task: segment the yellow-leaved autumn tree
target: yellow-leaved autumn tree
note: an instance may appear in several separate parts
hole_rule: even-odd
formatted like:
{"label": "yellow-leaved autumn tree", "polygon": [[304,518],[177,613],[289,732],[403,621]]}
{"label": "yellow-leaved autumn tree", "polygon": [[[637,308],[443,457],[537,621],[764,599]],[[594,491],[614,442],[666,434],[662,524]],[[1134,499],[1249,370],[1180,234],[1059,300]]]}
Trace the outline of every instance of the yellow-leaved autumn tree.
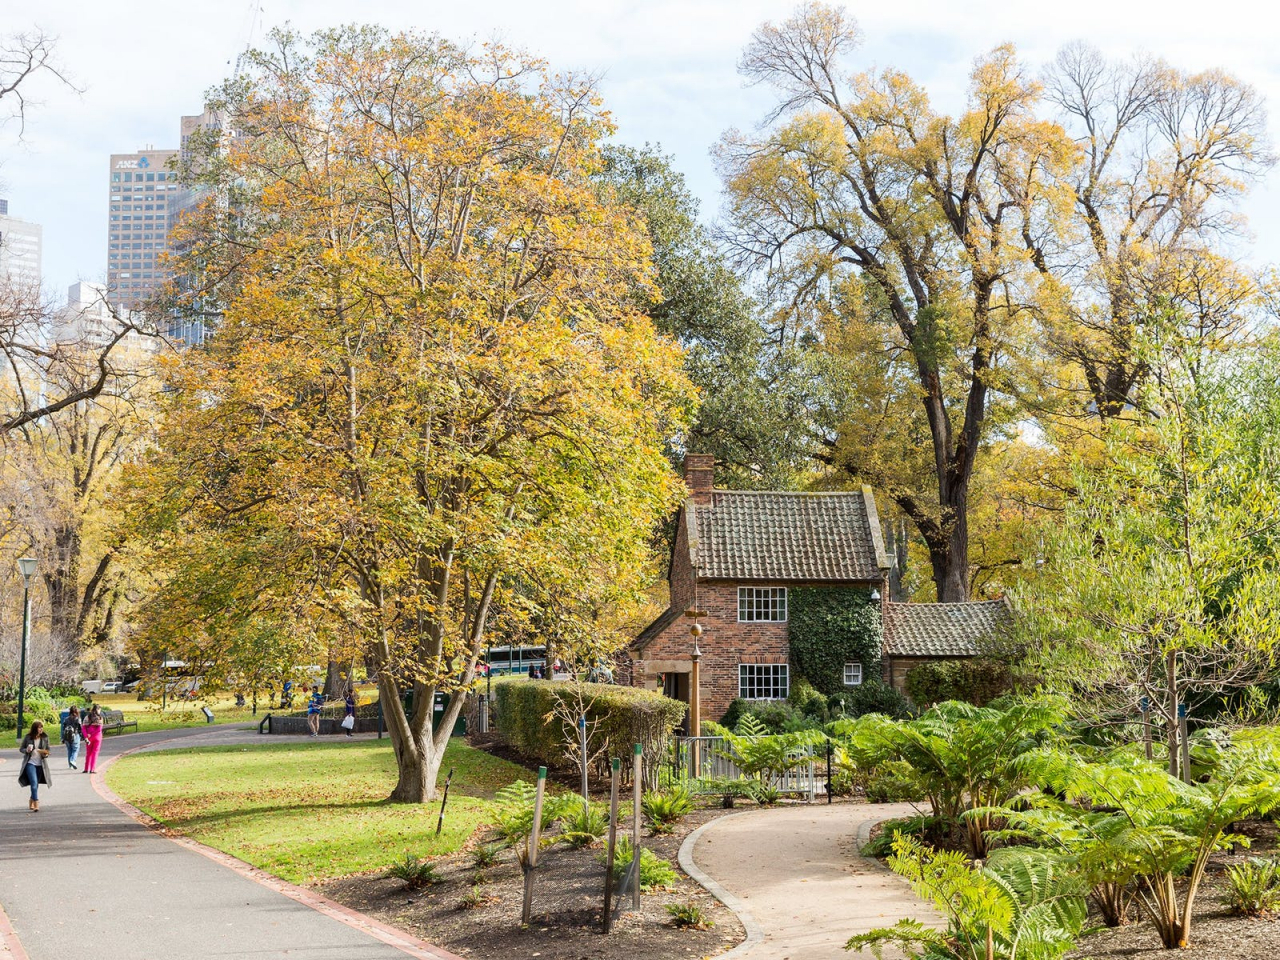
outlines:
{"label": "yellow-leaved autumn tree", "polygon": [[[439,38],[352,27],[304,38],[279,31],[214,104],[224,124],[195,168],[213,191],[185,241],[183,305],[217,327],[206,347],[189,352],[174,370],[171,409],[146,484],[166,492],[146,513],[174,545],[160,557],[171,577],[148,621],[162,623],[166,606],[196,621],[226,604],[244,604],[259,641],[288,620],[308,621],[317,638],[352,637],[377,683],[400,768],[394,801],[430,800],[450,730],[465,701],[490,626],[566,614],[598,626],[560,632],[603,650],[653,568],[649,533],[679,497],[679,485],[663,457],[663,442],[685,423],[693,400],[678,349],[633,308],[635,285],[652,276],[649,245],[631,212],[598,184],[599,142],[611,129],[590,82],[550,73],[542,62],[496,46],[467,51]],[[288,611],[254,608],[256,590],[231,587],[255,577]],[[437,690],[456,693],[435,733],[431,707]],[[228,564],[210,567],[206,550],[182,549],[184,541],[208,546]]]}

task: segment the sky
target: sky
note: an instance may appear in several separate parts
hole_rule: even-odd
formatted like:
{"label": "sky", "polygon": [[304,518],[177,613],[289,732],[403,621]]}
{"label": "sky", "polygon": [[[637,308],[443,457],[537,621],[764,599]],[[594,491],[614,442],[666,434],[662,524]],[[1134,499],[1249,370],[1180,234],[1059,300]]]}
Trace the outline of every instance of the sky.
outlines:
{"label": "sky", "polygon": [[[35,97],[21,141],[15,123],[0,127],[0,196],[9,198],[11,215],[43,224],[46,288],[56,295],[77,280],[100,280],[105,276],[109,153],[177,146],[179,116],[201,112],[204,92],[230,73],[237,54],[271,27],[289,23],[303,32],[357,20],[439,33],[455,41],[499,39],[545,57],[555,69],[596,73],[623,144],[660,144],[701,202],[703,219],[713,220],[720,207],[720,186],[709,152],[727,128],[752,129],[771,103],[768,90],[744,86],[735,66],[741,50],[760,22],[784,20],[794,8],[793,0],[592,0],[361,0],[187,0],[174,4],[57,0],[0,0],[0,34],[38,27],[58,38],[58,56],[79,91],[42,79],[28,90]],[[1081,38],[1113,57],[1155,54],[1184,69],[1226,68],[1259,89],[1270,105],[1273,142],[1280,127],[1280,31],[1272,4],[1240,0],[1141,2],[1128,0],[1084,0],[1050,5],[1024,0],[884,0],[845,4],[866,35],[853,68],[901,68],[925,84],[940,109],[960,109],[972,60],[999,43],[1014,42],[1028,63],[1042,65],[1064,44]],[[1238,252],[1257,263],[1280,262],[1280,168],[1274,168],[1244,204],[1254,237]]]}

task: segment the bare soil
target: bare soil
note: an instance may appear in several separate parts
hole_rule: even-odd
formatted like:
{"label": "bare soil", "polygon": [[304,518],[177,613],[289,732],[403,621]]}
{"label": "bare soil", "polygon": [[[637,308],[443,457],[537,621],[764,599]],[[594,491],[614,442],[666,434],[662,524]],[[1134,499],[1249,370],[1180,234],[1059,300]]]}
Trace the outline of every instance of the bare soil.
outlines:
{"label": "bare soil", "polygon": [[[444,882],[416,891],[406,891],[403,882],[373,874],[356,875],[329,882],[316,889],[338,902],[463,956],[480,960],[539,957],[543,960],[596,960],[601,957],[634,960],[711,957],[743,941],[746,932],[733,914],[678,869],[677,854],[684,837],[702,824],[728,811],[717,809],[698,810],[685,817],[670,836],[643,836],[643,845],[677,867],[678,879],[671,889],[642,894],[640,911],[630,912],[630,895],[609,936],[601,933],[605,869],[602,846],[573,851],[560,844],[541,853],[534,884],[532,922],[527,928],[520,925],[524,880],[513,850],[505,850],[497,866],[477,870],[473,864],[474,850],[483,838],[474,838],[469,850],[433,862]],[[713,925],[707,931],[674,928],[666,906],[679,903],[697,903]],[[478,906],[462,902],[475,890],[485,898]],[[619,835],[630,835],[629,825]]]}

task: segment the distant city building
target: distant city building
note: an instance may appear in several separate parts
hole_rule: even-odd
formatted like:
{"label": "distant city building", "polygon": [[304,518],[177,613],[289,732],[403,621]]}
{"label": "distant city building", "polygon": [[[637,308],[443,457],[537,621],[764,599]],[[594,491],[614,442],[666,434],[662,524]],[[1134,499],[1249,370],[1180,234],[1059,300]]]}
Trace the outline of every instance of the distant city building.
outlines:
{"label": "distant city building", "polygon": [[28,222],[9,215],[8,199],[0,199],[0,278],[7,278],[10,282],[38,287],[42,277],[42,227],[38,224]]}
{"label": "distant city building", "polygon": [[108,256],[107,289],[112,304],[122,309],[136,309],[146,302],[170,276],[165,257],[169,250],[169,197],[178,187],[176,171],[170,167],[178,151],[148,149],[136,153],[111,155],[109,174],[110,200],[108,230]]}
{"label": "distant city building", "polygon": [[[108,296],[112,306],[129,311],[144,306],[172,276],[170,256],[181,252],[181,243],[173,232],[183,217],[195,211],[210,195],[209,188],[179,183],[180,170],[190,170],[197,136],[223,130],[220,116],[209,108],[200,114],[180,117],[179,150],[149,149],[132,154],[113,154],[110,159],[110,207],[108,237]],[[204,325],[173,319],[165,328],[170,337],[190,345],[203,342],[205,335]]]}

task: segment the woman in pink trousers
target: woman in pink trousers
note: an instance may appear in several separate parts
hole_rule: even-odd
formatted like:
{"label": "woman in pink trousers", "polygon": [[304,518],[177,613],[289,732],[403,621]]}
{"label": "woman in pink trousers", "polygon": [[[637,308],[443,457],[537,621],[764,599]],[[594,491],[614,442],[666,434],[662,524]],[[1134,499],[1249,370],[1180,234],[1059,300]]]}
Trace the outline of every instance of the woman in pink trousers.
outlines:
{"label": "woman in pink trousers", "polygon": [[82,722],[82,731],[85,742],[86,751],[83,772],[89,774],[95,772],[97,759],[103,738],[103,723],[101,709],[98,704],[93,704],[86,717]]}

